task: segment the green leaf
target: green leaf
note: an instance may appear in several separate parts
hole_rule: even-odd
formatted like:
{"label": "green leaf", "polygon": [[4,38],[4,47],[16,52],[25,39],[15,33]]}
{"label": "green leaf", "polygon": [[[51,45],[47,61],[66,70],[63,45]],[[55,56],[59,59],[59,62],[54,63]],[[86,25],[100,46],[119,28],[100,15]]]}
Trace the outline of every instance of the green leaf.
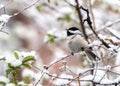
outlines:
{"label": "green leaf", "polygon": [[17,84],[15,85],[17,86],[18,82],[17,78],[11,78],[10,80],[10,84],[11,83]]}
{"label": "green leaf", "polygon": [[62,17],[58,17],[57,20],[60,20],[58,21],[63,20],[65,19]]}
{"label": "green leaf", "polygon": [[49,41],[49,43],[54,43],[55,42],[54,38],[50,38]]}
{"label": "green leaf", "polygon": [[55,41],[56,36],[49,34],[47,34],[48,38],[49,38],[48,43],[54,43]]}
{"label": "green leaf", "polygon": [[34,56],[29,56],[25,57],[22,61],[23,64],[26,62],[30,61],[35,60]]}
{"label": "green leaf", "polygon": [[27,63],[22,64],[24,67],[31,68],[31,65]]}
{"label": "green leaf", "polygon": [[50,1],[52,0],[48,0],[48,3],[52,2]]}
{"label": "green leaf", "polygon": [[68,22],[72,21],[71,20],[70,16],[68,15],[66,15],[65,20]]}
{"label": "green leaf", "polygon": [[6,76],[7,78],[9,74],[13,72],[13,69],[7,69],[6,72]]}
{"label": "green leaf", "polygon": [[0,86],[1,86],[2,83],[2,86],[6,86],[4,85],[7,83],[0,81]]}
{"label": "green leaf", "polygon": [[30,77],[28,75],[26,78],[25,76],[23,80],[24,82],[24,83],[28,84],[30,81]]}
{"label": "green leaf", "polygon": [[58,17],[57,20],[59,21],[63,21],[70,22],[71,20],[70,14],[67,14],[62,17]]}
{"label": "green leaf", "polygon": [[16,68],[10,64],[12,63],[8,63],[8,66],[9,68],[14,70]]}
{"label": "green leaf", "polygon": [[55,36],[51,34],[47,34],[48,37],[55,37]]}
{"label": "green leaf", "polygon": [[19,59],[19,56],[17,52],[15,50],[14,55],[16,59]]}
{"label": "green leaf", "polygon": [[42,9],[41,5],[37,5],[39,6],[36,6],[37,11],[40,12],[42,11]]}

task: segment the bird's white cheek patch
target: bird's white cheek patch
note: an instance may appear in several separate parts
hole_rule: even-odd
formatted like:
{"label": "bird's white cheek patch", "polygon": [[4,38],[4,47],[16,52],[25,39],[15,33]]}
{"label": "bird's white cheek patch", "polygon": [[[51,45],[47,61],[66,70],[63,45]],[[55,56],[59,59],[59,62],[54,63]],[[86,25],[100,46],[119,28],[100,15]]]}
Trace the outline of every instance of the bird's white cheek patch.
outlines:
{"label": "bird's white cheek patch", "polygon": [[82,33],[78,30],[75,31],[69,30],[70,33],[79,34],[80,34]]}

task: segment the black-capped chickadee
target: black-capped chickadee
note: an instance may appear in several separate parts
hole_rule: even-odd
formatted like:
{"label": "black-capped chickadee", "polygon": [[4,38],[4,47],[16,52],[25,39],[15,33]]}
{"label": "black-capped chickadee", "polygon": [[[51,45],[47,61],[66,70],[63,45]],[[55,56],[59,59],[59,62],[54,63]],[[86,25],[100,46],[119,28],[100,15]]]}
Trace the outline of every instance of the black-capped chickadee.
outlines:
{"label": "black-capped chickadee", "polygon": [[96,55],[94,54],[92,50],[89,46],[87,42],[84,38],[83,35],[78,28],[74,27],[70,27],[72,28],[66,29],[67,31],[67,37],[71,37],[70,38],[68,45],[71,50],[73,54],[76,53],[83,51],[85,51],[86,55],[88,56],[90,60],[92,60],[96,61],[101,59]]}

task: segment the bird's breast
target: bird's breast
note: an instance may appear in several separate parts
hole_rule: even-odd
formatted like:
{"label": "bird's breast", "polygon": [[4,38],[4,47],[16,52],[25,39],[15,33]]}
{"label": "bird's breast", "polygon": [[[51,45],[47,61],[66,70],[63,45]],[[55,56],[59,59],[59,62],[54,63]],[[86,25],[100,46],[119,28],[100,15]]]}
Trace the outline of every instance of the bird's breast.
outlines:
{"label": "bird's breast", "polygon": [[69,47],[71,50],[71,51],[76,53],[81,51],[81,46],[79,41],[70,41],[69,43]]}
{"label": "bird's breast", "polygon": [[84,38],[78,37],[79,36],[75,37],[74,38],[70,40],[69,44],[69,48],[70,48],[72,52],[76,53],[82,51],[84,47],[85,49],[88,45],[86,41],[85,42]]}

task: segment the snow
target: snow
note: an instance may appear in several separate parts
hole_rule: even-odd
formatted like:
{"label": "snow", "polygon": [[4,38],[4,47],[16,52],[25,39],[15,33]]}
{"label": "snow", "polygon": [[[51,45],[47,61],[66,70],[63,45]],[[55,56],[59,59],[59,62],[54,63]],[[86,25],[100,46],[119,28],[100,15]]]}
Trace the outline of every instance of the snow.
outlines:
{"label": "snow", "polygon": [[9,79],[4,76],[0,76],[0,82],[8,83],[9,81]]}
{"label": "snow", "polygon": [[37,72],[39,73],[35,73],[34,78],[36,82],[39,80],[42,74],[41,72]]}
{"label": "snow", "polygon": [[102,34],[98,34],[98,36],[102,39],[106,39],[108,37]]}
{"label": "snow", "polygon": [[102,43],[98,40],[93,41],[90,45],[89,43],[89,46],[100,46]]}
{"label": "snow", "polygon": [[31,56],[35,56],[36,58],[36,52],[34,51],[26,52],[22,51],[21,53],[20,51],[20,56],[24,57]]}
{"label": "snow", "polygon": [[95,71],[96,73],[96,74],[93,81],[98,83],[102,81],[101,80],[103,77],[105,73],[105,71],[99,70],[97,70],[97,73],[96,71],[95,69],[94,73],[95,75]]}
{"label": "snow", "polygon": [[0,4],[0,9],[4,7],[4,5]]}
{"label": "snow", "polygon": [[5,53],[2,57],[1,55],[2,59],[4,57],[5,58],[5,62],[8,63],[12,64],[10,65],[16,67],[21,65],[22,64],[22,60],[27,56],[32,56],[36,57],[35,52],[36,51],[26,52],[22,52],[14,51],[18,53],[19,57],[18,59],[11,53],[9,52]]}
{"label": "snow", "polygon": [[[56,79],[54,82],[55,85],[63,85],[68,83],[70,81],[66,79],[67,80],[63,79]],[[64,78],[72,79],[73,77],[73,76],[65,74],[66,73],[62,73],[59,77]]]}
{"label": "snow", "polygon": [[0,55],[0,59],[6,58],[1,56]]}
{"label": "snow", "polygon": [[102,77],[98,76],[95,76],[94,80],[93,81],[97,83],[99,83]]}
{"label": "snow", "polygon": [[18,86],[20,85],[21,86],[30,86],[22,81],[20,82],[18,82]]}
{"label": "snow", "polygon": [[12,83],[8,83],[8,84],[5,85],[7,86],[14,86],[16,85]]}
{"label": "snow", "polygon": [[22,63],[22,61],[17,59],[15,61],[14,59],[11,63],[12,66],[16,67],[21,65]]}
{"label": "snow", "polygon": [[[105,73],[105,71],[99,70],[97,70],[96,76],[98,76],[103,77]],[[94,72],[95,74],[95,71]]]}
{"label": "snow", "polygon": [[111,66],[110,65],[106,65],[108,66],[105,66],[106,70],[110,71],[111,70]]}
{"label": "snow", "polygon": [[17,67],[15,66],[20,66],[22,64],[22,60],[18,59],[17,59],[10,53],[6,53],[6,56],[3,57],[5,57],[5,61],[6,63],[10,63],[12,66]]}
{"label": "snow", "polygon": [[81,74],[85,71],[84,70],[83,71],[80,67],[79,70],[78,68],[76,72],[77,74]]}
{"label": "snow", "polygon": [[120,46],[116,46],[112,44],[109,44],[110,48],[108,49],[111,51],[117,50],[119,47]]}
{"label": "snow", "polygon": [[108,85],[114,82],[113,81],[113,80],[106,79],[102,79],[100,83],[101,84],[108,84]]}
{"label": "snow", "polygon": [[16,59],[10,52],[6,52],[4,56],[2,57],[5,57],[5,62],[7,63],[11,63],[15,61]]}
{"label": "snow", "polygon": [[79,80],[84,80],[82,81],[87,80],[92,80],[93,79],[93,75],[88,75],[84,77]]}
{"label": "snow", "polygon": [[32,70],[28,69],[24,69],[22,73],[22,76],[25,77],[32,77],[30,78],[34,77],[35,74]]}
{"label": "snow", "polygon": [[120,81],[120,76],[118,77],[114,80],[115,83],[119,83]]}
{"label": "snow", "polygon": [[11,16],[6,14],[2,14],[0,17],[0,21],[6,23],[7,23]]}

